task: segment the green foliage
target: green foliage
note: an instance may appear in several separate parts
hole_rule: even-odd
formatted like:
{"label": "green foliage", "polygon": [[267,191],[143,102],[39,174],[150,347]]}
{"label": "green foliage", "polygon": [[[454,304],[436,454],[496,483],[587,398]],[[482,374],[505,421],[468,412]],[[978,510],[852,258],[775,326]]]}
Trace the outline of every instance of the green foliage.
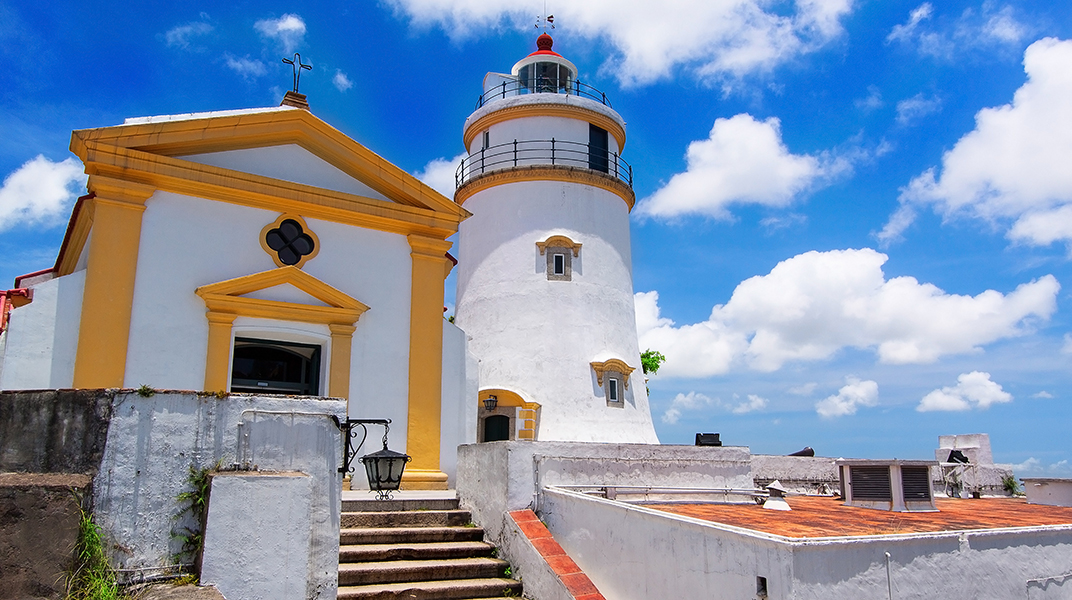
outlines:
{"label": "green foliage", "polygon": [[641,355],[642,370],[645,375],[649,374],[653,375],[657,373],[662,363],[664,363],[666,359],[663,354],[655,350],[647,349]]}
{"label": "green foliage", "polygon": [[508,565],[505,569],[504,572],[504,577],[508,577],[508,578],[512,576],[512,567]]}
{"label": "green foliage", "polygon": [[145,398],[152,397],[156,392],[153,388],[145,384],[136,389],[136,393],[140,396]]}
{"label": "green foliage", "polygon": [[1018,495],[1022,493],[1018,482],[1014,475],[1010,475],[1002,477],[1002,486],[1005,492],[1013,496]]}
{"label": "green foliage", "polygon": [[219,470],[223,461],[219,461],[210,468],[196,469],[191,465],[187,476],[187,481],[192,488],[177,495],[176,499],[183,508],[174,516],[176,520],[190,512],[195,523],[195,528],[183,527],[182,531],[172,531],[172,536],[182,541],[182,550],[175,558],[177,562],[183,562],[184,558],[194,559],[200,551],[203,543],[203,526],[205,511],[207,506],[210,483],[210,474]]}
{"label": "green foliage", "polygon": [[94,522],[91,515],[83,509],[80,518],[80,526],[76,546],[76,568],[67,581],[67,593],[66,600],[121,600],[128,597],[119,590],[115,571],[110,565],[104,551],[105,541],[101,528]]}

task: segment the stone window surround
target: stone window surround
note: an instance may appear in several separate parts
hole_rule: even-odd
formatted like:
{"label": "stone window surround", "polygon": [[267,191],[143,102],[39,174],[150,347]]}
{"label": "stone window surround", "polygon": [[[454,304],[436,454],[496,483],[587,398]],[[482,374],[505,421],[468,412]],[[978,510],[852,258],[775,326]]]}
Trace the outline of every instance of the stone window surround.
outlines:
{"label": "stone window surround", "polygon": [[[572,281],[572,258],[579,257],[579,252],[582,245],[563,235],[552,235],[542,242],[535,242],[541,255],[547,255],[546,273],[548,281]],[[556,255],[563,257],[563,273],[555,273],[555,259]]]}

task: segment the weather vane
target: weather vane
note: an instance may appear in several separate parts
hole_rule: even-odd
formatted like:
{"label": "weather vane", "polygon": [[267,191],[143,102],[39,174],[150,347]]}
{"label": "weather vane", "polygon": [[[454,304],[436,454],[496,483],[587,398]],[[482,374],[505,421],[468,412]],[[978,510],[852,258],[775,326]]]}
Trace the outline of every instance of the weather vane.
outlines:
{"label": "weather vane", "polygon": [[542,28],[546,31],[547,28],[555,29],[554,20],[554,15],[548,15],[544,16],[542,15],[538,15],[535,27],[538,29]]}
{"label": "weather vane", "polygon": [[311,70],[312,68],[311,64],[302,64],[300,54],[295,52],[293,60],[283,57],[282,62],[292,65],[293,72],[293,91],[298,94],[299,90],[299,86],[301,70],[303,69],[307,70]]}

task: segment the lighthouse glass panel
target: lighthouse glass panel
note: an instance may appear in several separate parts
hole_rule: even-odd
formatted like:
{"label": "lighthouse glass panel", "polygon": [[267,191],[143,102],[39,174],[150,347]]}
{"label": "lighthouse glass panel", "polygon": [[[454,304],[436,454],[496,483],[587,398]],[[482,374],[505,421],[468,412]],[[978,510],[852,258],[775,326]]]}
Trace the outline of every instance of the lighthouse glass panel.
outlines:
{"label": "lighthouse glass panel", "polygon": [[547,279],[551,281],[572,281],[572,249],[563,247],[548,247],[546,250],[547,261],[546,265]]}
{"label": "lighthouse glass panel", "polygon": [[608,406],[617,407],[625,406],[621,397],[621,383],[619,378],[620,374],[614,374],[613,376],[609,376],[606,381],[606,400]]}

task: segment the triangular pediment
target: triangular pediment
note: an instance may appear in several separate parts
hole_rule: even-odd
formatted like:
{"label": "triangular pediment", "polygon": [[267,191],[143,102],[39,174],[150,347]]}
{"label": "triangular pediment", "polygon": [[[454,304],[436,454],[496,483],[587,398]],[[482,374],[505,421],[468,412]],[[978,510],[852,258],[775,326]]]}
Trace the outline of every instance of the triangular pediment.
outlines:
{"label": "triangular pediment", "polygon": [[331,306],[311,294],[291,284],[287,283],[252,291],[241,295],[241,297],[290,303],[295,304],[302,304],[318,306]]}
{"label": "triangular pediment", "polygon": [[[122,150],[115,154],[138,157],[143,154],[181,160],[190,156],[190,161],[206,165],[210,176],[215,174],[212,169],[249,173],[256,177],[271,177],[293,182],[295,178],[220,166],[221,162],[239,162],[254,155],[240,151],[296,146],[354,181],[349,191],[328,185],[327,189],[432,211],[459,221],[469,215],[462,207],[307,111],[290,107],[132,119],[120,126],[74,131],[70,148],[86,163],[109,153],[108,148]],[[361,194],[354,191],[367,188],[372,194]],[[267,155],[280,152],[276,150],[261,153]],[[307,181],[296,181],[310,186]]]}
{"label": "triangular pediment", "polygon": [[[210,311],[245,316],[330,324],[353,324],[369,307],[334,287],[292,266],[288,266],[206,285],[196,288],[196,294],[202,298]],[[296,293],[306,294],[304,296],[292,297]],[[290,294],[289,298],[280,294]]]}

